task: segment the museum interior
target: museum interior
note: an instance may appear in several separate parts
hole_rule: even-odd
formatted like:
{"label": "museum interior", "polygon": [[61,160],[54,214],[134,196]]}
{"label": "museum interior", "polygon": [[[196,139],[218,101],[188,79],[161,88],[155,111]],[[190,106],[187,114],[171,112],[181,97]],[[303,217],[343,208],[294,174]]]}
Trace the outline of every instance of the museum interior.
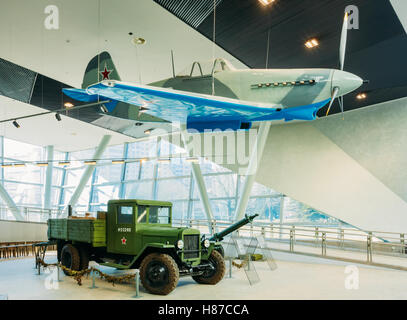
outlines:
{"label": "museum interior", "polygon": [[0,300],[163,300],[298,300],[348,300],[407,299],[407,154],[407,0],[86,0],[0,0]]}

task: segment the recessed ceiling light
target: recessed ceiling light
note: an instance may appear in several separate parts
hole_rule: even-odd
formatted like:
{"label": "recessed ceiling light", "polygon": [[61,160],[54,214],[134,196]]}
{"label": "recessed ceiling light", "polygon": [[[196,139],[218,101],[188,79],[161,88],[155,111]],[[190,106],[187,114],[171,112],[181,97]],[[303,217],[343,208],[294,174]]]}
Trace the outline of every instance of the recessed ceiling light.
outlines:
{"label": "recessed ceiling light", "polygon": [[70,164],[70,162],[68,161],[62,161],[57,164],[60,166],[69,166]]}
{"label": "recessed ceiling light", "polygon": [[265,6],[266,6],[274,2],[276,0],[259,0],[259,2]]}
{"label": "recessed ceiling light", "polygon": [[5,168],[6,167],[12,167],[12,164],[2,164],[1,167]]}
{"label": "recessed ceiling light", "polygon": [[84,161],[84,164],[87,165],[95,165],[98,163],[94,160],[90,160],[88,161]]}
{"label": "recessed ceiling light", "polygon": [[67,108],[70,108],[75,107],[73,106],[75,105],[70,102],[66,102],[65,104],[64,102],[64,106]]}
{"label": "recessed ceiling light", "polygon": [[169,158],[162,158],[157,160],[159,161],[157,162],[162,163],[170,163],[171,161],[171,159]]}
{"label": "recessed ceiling light", "polygon": [[124,164],[125,162],[125,160],[112,160],[112,164]]}
{"label": "recessed ceiling light", "polygon": [[319,41],[315,38],[311,39],[307,41],[306,40],[305,46],[310,49],[315,47],[319,46]]}
{"label": "recessed ceiling light", "polygon": [[137,38],[133,38],[132,43],[133,41],[133,44],[137,45],[141,45],[145,43],[146,41],[146,40],[140,37],[135,37]]}
{"label": "recessed ceiling light", "polygon": [[152,129],[148,129],[144,131],[144,134],[149,135],[151,134]]}

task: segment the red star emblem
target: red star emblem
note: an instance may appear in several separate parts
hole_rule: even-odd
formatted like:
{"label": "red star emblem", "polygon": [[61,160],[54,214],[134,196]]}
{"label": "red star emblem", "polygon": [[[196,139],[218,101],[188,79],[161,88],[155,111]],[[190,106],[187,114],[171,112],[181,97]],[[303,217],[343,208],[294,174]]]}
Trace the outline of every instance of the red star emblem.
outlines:
{"label": "red star emblem", "polygon": [[122,245],[126,245],[127,239],[124,237],[121,239]]}
{"label": "red star emblem", "polygon": [[111,79],[109,77],[110,73],[114,70],[109,70],[108,71],[107,66],[105,62],[104,71],[100,72],[102,74],[103,78],[102,80],[107,80]]}

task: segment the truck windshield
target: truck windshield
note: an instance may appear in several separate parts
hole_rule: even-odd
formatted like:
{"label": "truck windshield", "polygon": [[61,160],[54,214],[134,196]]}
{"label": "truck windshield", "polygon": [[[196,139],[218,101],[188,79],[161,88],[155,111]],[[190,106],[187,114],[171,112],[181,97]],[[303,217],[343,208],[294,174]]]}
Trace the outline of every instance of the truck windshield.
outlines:
{"label": "truck windshield", "polygon": [[170,212],[169,207],[153,207],[153,206],[149,208],[149,223],[165,224],[169,224],[170,222]]}

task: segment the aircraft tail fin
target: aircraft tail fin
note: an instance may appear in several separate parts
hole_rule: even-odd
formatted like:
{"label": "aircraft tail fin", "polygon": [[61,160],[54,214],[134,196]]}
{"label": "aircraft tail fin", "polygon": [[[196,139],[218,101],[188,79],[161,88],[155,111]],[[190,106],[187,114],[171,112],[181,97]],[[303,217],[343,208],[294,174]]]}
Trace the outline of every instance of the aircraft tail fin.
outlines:
{"label": "aircraft tail fin", "polygon": [[83,90],[84,89],[91,85],[92,85],[104,80],[121,80],[111,57],[108,52],[104,51],[91,59],[86,69],[82,85]]}

